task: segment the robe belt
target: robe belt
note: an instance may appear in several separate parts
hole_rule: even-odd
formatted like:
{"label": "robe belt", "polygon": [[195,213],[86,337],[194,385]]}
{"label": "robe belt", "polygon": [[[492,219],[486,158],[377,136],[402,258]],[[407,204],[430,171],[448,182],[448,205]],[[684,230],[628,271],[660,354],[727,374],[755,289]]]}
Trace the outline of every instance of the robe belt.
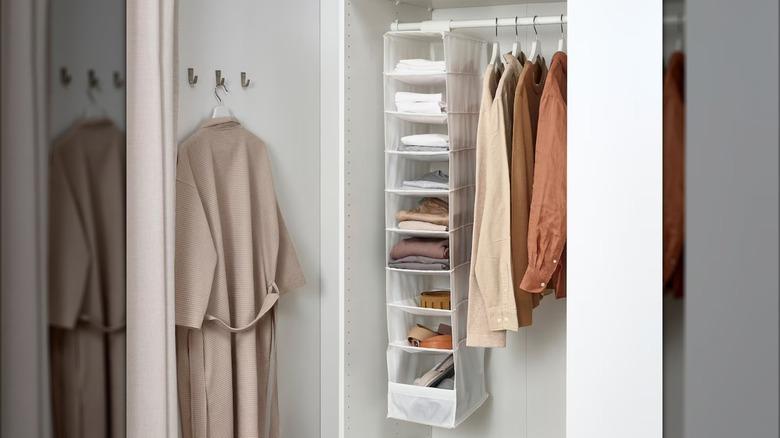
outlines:
{"label": "robe belt", "polygon": [[79,317],[79,322],[83,323],[103,333],[107,334],[116,332],[124,330],[127,327],[125,322],[112,326],[107,326],[93,322],[92,322],[88,316],[83,315]]}
{"label": "robe belt", "polygon": [[206,320],[213,321],[227,330],[233,333],[239,333],[251,329],[272,309],[279,299],[280,293],[275,281],[267,289],[267,294],[256,317],[249,323],[240,327],[233,327],[220,318],[209,314],[206,315]]}

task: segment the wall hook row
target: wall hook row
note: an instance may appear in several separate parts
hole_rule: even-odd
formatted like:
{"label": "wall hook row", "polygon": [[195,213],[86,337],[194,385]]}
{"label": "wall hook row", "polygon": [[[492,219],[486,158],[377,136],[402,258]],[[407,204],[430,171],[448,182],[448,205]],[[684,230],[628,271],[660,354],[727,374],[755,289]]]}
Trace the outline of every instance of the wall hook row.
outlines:
{"label": "wall hook row", "polygon": [[[195,70],[192,66],[187,69],[187,78],[189,85],[194,87],[198,82],[198,75],[195,74]],[[222,70],[215,70],[215,87],[225,87],[226,76],[224,76]],[[243,71],[240,74],[240,83],[242,88],[246,88],[250,87],[251,81],[247,76],[247,72]]]}

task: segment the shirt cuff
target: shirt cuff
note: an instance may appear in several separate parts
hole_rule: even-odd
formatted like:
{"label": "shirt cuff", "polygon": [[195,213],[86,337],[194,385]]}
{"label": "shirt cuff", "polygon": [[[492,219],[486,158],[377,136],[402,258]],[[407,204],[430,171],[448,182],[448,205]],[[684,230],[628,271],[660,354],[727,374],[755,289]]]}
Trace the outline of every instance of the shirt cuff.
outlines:
{"label": "shirt cuff", "polygon": [[500,306],[489,307],[487,310],[487,314],[488,326],[491,331],[498,331],[505,330],[518,331],[518,321],[515,306],[505,305],[498,305]]}
{"label": "shirt cuff", "polygon": [[528,292],[536,293],[540,293],[551,286],[548,283],[551,276],[546,276],[539,270],[533,268],[529,265],[520,284],[520,288]]}

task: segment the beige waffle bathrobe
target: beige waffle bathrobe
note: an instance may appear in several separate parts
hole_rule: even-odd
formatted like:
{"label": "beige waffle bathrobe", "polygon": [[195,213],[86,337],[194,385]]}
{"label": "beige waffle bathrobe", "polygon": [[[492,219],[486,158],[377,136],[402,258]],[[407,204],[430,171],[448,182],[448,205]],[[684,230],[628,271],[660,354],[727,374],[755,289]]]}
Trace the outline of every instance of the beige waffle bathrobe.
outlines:
{"label": "beige waffle bathrobe", "polygon": [[125,436],[125,219],[125,141],[123,133],[108,119],[79,121],[54,142],[50,159],[49,238],[49,291],[50,355],[53,433],[55,438],[119,438]]}
{"label": "beige waffle bathrobe", "polygon": [[231,118],[218,118],[207,121],[179,147],[176,192],[176,245],[175,264],[178,384],[183,438],[277,438],[279,434],[276,377],[276,361],[273,307],[281,292],[304,285],[303,274],[277,204],[272,179],[270,163],[264,143]]}

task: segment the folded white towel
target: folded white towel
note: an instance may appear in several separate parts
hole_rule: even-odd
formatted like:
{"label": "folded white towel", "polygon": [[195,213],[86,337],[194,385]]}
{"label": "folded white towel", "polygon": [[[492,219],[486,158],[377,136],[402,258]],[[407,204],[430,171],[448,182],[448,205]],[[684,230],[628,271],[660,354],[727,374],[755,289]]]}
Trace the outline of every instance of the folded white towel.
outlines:
{"label": "folded white towel", "polygon": [[397,102],[396,105],[398,111],[408,113],[431,114],[442,114],[442,108],[440,104],[436,102]]}
{"label": "folded white towel", "polygon": [[408,92],[396,92],[395,97],[395,103],[406,102],[433,102],[437,103],[442,102],[442,93],[433,93],[429,94]]}
{"label": "folded white towel", "polygon": [[449,146],[448,134],[430,133],[428,134],[418,134],[405,136],[401,138],[401,143],[405,145],[438,147],[445,148]]}

